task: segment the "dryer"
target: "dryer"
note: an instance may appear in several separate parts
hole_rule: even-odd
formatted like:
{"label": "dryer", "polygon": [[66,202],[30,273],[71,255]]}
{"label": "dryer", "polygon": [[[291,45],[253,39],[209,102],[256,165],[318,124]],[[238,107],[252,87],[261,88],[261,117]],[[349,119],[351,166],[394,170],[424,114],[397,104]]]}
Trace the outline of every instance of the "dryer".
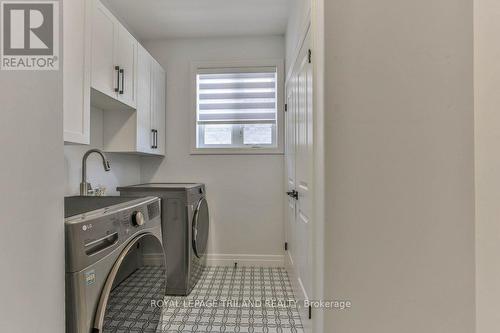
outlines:
{"label": "dryer", "polygon": [[89,197],[67,197],[65,201],[66,271],[66,333],[138,332],[145,333],[156,332],[162,317],[161,305],[166,292],[165,261],[161,230],[161,203],[159,198]]}
{"label": "dryer", "polygon": [[122,196],[140,196],[147,195],[160,197],[162,201],[162,223],[164,247],[167,264],[166,268],[167,280],[167,295],[189,295],[201,276],[206,266],[206,256],[209,234],[209,211],[204,184],[196,183],[151,183],[117,188]]}

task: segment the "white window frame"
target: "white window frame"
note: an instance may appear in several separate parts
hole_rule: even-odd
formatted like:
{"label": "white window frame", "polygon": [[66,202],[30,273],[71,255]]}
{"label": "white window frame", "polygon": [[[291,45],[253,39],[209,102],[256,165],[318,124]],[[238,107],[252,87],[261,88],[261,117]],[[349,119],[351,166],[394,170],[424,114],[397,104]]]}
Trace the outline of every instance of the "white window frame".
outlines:
{"label": "white window frame", "polygon": [[[191,143],[191,154],[196,155],[215,155],[219,154],[224,155],[234,155],[283,154],[284,152],[284,63],[283,59],[267,59],[269,60],[210,62],[203,62],[199,61],[191,63],[191,76],[190,80],[191,84],[191,93],[189,94],[191,101],[190,131]],[[260,147],[234,147],[236,148],[197,147],[197,75],[200,70],[207,69],[231,69],[229,68],[242,69],[246,67],[250,68],[267,67],[276,67],[277,73],[277,111],[276,134],[277,146],[272,148]]]}

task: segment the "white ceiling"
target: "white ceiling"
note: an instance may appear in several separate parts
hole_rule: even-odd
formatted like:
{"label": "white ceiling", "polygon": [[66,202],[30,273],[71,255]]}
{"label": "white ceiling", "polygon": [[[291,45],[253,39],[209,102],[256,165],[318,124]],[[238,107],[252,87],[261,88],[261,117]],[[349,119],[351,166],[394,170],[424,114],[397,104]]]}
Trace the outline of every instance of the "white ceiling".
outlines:
{"label": "white ceiling", "polygon": [[137,37],[144,40],[166,38],[195,37],[216,37],[239,36],[270,35],[285,34],[291,0],[104,0],[103,2],[117,15],[123,20],[127,27],[131,29]]}

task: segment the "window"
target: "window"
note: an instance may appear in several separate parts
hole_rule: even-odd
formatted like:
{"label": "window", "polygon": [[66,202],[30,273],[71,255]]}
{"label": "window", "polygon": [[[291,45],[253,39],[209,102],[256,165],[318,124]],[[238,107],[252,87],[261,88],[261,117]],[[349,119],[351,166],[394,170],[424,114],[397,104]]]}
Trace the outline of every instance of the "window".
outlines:
{"label": "window", "polygon": [[279,82],[278,65],[271,66],[245,67],[195,67],[196,83],[196,141],[195,152],[206,151],[232,153],[264,151],[265,152],[278,152],[280,146],[279,105]]}

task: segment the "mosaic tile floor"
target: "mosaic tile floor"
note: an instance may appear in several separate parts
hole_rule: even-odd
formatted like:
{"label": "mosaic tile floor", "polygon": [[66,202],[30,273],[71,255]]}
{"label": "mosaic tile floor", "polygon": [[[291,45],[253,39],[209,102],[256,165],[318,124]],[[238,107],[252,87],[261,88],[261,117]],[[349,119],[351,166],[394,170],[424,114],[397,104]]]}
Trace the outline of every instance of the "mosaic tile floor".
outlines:
{"label": "mosaic tile floor", "polygon": [[167,296],[163,309],[163,317],[160,328],[162,332],[176,332],[181,333],[196,332],[203,333],[222,332],[255,333],[303,333],[303,328],[297,308],[294,302],[294,296],[288,274],[284,268],[267,268],[245,267],[238,268],[226,267],[207,267],[201,279],[188,297]]}

